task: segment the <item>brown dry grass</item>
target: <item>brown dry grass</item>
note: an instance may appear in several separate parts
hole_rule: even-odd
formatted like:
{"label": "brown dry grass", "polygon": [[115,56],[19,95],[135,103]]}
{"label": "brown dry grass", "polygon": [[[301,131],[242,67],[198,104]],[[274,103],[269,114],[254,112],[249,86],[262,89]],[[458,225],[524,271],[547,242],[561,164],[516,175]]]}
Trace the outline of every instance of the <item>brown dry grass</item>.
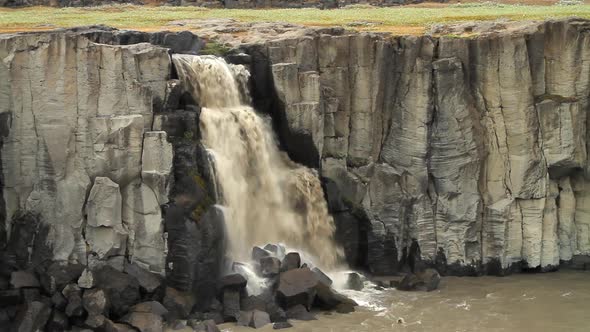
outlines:
{"label": "brown dry grass", "polygon": [[[17,9],[0,9],[0,32],[15,32],[98,24],[104,24],[119,28],[147,31],[166,30],[179,30],[183,28],[167,25],[172,21],[192,19],[230,18],[247,22],[285,22],[315,26],[344,26],[348,28],[364,31],[389,32],[397,35],[404,34],[421,34],[434,23],[452,23],[503,19],[508,20],[538,20],[574,16],[590,18],[590,5],[559,6],[551,5],[555,0],[529,0],[525,3],[540,3],[544,5],[510,5],[498,3],[468,3],[456,4],[426,3],[407,6],[384,8],[372,8],[365,6],[359,6],[352,9],[327,10],[307,9],[262,9],[258,10],[220,9],[208,9],[193,7],[164,7],[123,5],[85,8],[66,8],[36,7]],[[152,5],[157,4],[157,0],[149,0]],[[518,0],[502,0],[502,2],[515,2]]]}

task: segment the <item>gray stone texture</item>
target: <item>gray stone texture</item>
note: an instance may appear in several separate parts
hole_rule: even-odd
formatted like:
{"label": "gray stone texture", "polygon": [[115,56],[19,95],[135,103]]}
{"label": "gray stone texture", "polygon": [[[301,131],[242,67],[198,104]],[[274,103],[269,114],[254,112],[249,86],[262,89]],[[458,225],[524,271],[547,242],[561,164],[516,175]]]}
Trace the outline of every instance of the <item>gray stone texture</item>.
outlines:
{"label": "gray stone texture", "polygon": [[498,32],[481,30],[475,37],[415,36],[389,37],[375,34],[322,30],[308,31],[298,36],[273,40],[244,48],[252,55],[264,59],[253,71],[253,81],[272,75],[275,93],[254,92],[268,100],[278,121],[279,136],[293,160],[319,168],[326,187],[328,201],[351,264],[367,266],[374,274],[390,274],[414,267],[418,260],[435,265],[447,274],[503,273],[515,268],[550,270],[575,256],[590,254],[590,223],[585,202],[588,192],[587,119],[590,70],[586,60],[590,55],[590,36],[587,31],[588,21],[572,19],[515,25]]}

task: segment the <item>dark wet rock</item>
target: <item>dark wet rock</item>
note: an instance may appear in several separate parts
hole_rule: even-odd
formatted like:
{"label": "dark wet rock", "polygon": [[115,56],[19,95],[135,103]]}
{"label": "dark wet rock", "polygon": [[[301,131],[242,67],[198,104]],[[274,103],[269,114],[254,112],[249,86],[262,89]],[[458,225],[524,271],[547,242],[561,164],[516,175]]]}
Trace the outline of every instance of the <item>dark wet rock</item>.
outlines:
{"label": "dark wet rock", "polygon": [[70,326],[68,318],[62,311],[57,310],[53,310],[49,319],[46,325],[45,330],[47,332],[61,332],[69,330]]}
{"label": "dark wet rock", "polygon": [[162,277],[145,269],[140,267],[134,263],[126,263],[124,268],[124,272],[134,277],[138,280],[140,287],[144,289],[146,292],[150,293],[156,290],[163,282]]}
{"label": "dark wet rock", "polygon": [[234,274],[227,275],[221,278],[220,282],[221,288],[225,289],[228,288],[238,290],[240,290],[246,287],[247,281],[245,277],[240,274],[236,273]]}
{"label": "dark wet rock", "polygon": [[345,302],[338,304],[335,308],[336,312],[344,314],[346,313],[350,313],[355,311],[355,305],[351,304],[353,303],[346,302]]}
{"label": "dark wet rock", "polygon": [[189,316],[188,320],[191,320],[199,322],[210,320],[214,321],[217,324],[221,324],[225,321],[221,312],[194,312]]}
{"label": "dark wet rock", "polygon": [[361,232],[361,225],[367,224],[362,220],[348,211],[343,211],[347,208],[344,202],[346,194],[338,188],[338,184],[329,179],[325,179],[324,185],[329,206],[333,214],[334,221],[336,228],[334,236],[336,241],[342,245],[348,266],[355,268],[363,265],[365,258],[361,249],[361,240],[364,236]]}
{"label": "dark wet rock", "polygon": [[286,313],[288,319],[292,319],[304,321],[316,320],[316,319],[315,315],[308,311],[306,307],[302,305],[295,305],[287,310]]}
{"label": "dark wet rock", "polygon": [[318,279],[315,274],[307,268],[302,268],[300,269],[292,269],[280,274],[278,289],[276,291],[278,303],[284,308],[288,308],[297,305],[302,305],[309,309],[316,295],[316,286],[319,284]]}
{"label": "dark wet rock", "polygon": [[16,305],[22,303],[23,299],[20,291],[15,289],[10,289],[12,290],[6,290],[0,291],[0,307],[7,306]]}
{"label": "dark wet rock", "polygon": [[51,295],[56,292],[60,292],[67,284],[74,283],[78,280],[85,268],[85,266],[78,264],[70,264],[62,262],[52,262],[44,273],[40,273],[40,281],[43,288],[47,293]]}
{"label": "dark wet rock", "polygon": [[67,299],[72,296],[76,296],[80,297],[82,296],[82,292],[80,288],[77,284],[71,283],[73,284],[69,284],[64,287],[61,292],[63,296]]}
{"label": "dark wet rock", "polygon": [[5,326],[10,326],[12,322],[13,322],[17,312],[17,306],[5,307],[0,306],[0,326],[4,327]]}
{"label": "dark wet rock", "polygon": [[285,253],[284,252],[284,248],[282,246],[274,244],[267,244],[263,249],[271,253],[276,256],[280,256],[281,252]]}
{"label": "dark wet rock", "polygon": [[420,290],[431,291],[437,289],[439,285],[441,278],[439,274],[436,270],[432,269],[427,269],[423,271],[413,274],[411,273],[406,275],[402,280],[397,288],[400,290],[407,291]]}
{"label": "dark wet rock", "polygon": [[146,301],[148,302],[144,302],[137,304],[130,308],[130,312],[135,312],[152,313],[161,316],[167,316],[168,314],[168,310],[160,303],[156,301]]}
{"label": "dark wet rock", "polygon": [[19,211],[13,217],[11,224],[11,233],[6,247],[6,251],[11,258],[0,265],[0,270],[4,274],[9,271],[24,269],[38,265],[42,262],[50,259],[52,250],[49,246],[50,244],[46,241],[49,228],[40,218],[37,214],[29,212],[23,212]]}
{"label": "dark wet rock", "polygon": [[355,272],[350,272],[352,273],[348,273],[347,277],[346,288],[349,289],[354,290],[361,291],[364,287],[363,277],[359,274]]}
{"label": "dark wet rock", "polygon": [[150,33],[150,43],[168,48],[174,53],[180,53],[197,54],[204,44],[196,35],[188,31],[173,32],[167,31],[161,31],[161,32]]}
{"label": "dark wet rock", "polygon": [[16,318],[14,325],[14,330],[17,332],[35,332],[40,330],[44,330],[44,328],[50,316],[51,312],[51,308],[44,303],[35,301],[26,304],[19,312]]}
{"label": "dark wet rock", "polygon": [[60,293],[56,293],[51,296],[51,302],[56,309],[61,311],[65,310],[67,305],[68,305],[68,302],[64,296]]}
{"label": "dark wet rock", "polygon": [[89,315],[98,315],[105,314],[108,309],[107,305],[108,305],[106,296],[105,292],[101,289],[90,289],[85,291],[84,291],[82,299],[83,306]]}
{"label": "dark wet rock", "polygon": [[189,326],[188,324],[190,321],[190,319],[186,321],[177,319],[174,320],[168,323],[169,328],[172,330],[182,330]]}
{"label": "dark wet rock", "polygon": [[[128,45],[142,43],[148,43],[168,48],[173,53],[197,54],[204,44],[196,35],[188,31],[173,32],[171,31],[145,32],[130,30],[119,30],[101,26],[96,26],[91,30],[85,34],[88,38],[94,42],[115,45]],[[78,6],[85,3],[79,2]]]}
{"label": "dark wet rock", "polygon": [[257,329],[262,327],[271,323],[269,314],[263,311],[259,310],[255,310],[251,311],[241,311],[238,320],[237,324],[240,326],[248,326]]}
{"label": "dark wet rock", "polygon": [[131,306],[137,303],[140,297],[139,288],[139,284],[136,278],[130,275],[117,270],[110,266],[106,265],[95,271],[94,276],[96,287],[101,288],[107,296],[112,312],[120,317],[125,314]]}
{"label": "dark wet rock", "polygon": [[273,329],[277,330],[280,329],[284,329],[293,327],[293,325],[287,321],[283,321],[285,322],[277,322],[273,324]]}
{"label": "dark wet rock", "polygon": [[398,286],[397,287],[398,290],[408,291],[412,290],[416,290],[422,283],[422,282],[416,275],[412,273],[408,273],[402,280]]}
{"label": "dark wet rock", "polygon": [[191,326],[195,332],[220,332],[219,328],[217,326],[215,321],[211,320],[206,320],[198,322],[193,320],[189,320],[189,326]]}
{"label": "dark wet rock", "polygon": [[0,290],[4,290],[9,288],[10,287],[10,283],[8,278],[0,275]]}
{"label": "dark wet rock", "polygon": [[251,295],[246,297],[242,297],[240,303],[240,309],[243,311],[262,310],[266,310],[267,304],[270,301],[272,301],[272,299],[265,298],[264,296],[260,295]]}
{"label": "dark wet rock", "polygon": [[270,318],[272,322],[283,322],[287,320],[287,315],[284,309],[282,309],[275,301],[271,301],[273,302],[267,303],[266,309],[265,311],[269,313]]}
{"label": "dark wet rock", "polygon": [[252,62],[252,58],[249,54],[241,53],[230,53],[225,56],[225,58],[228,63],[246,65],[250,64]]}
{"label": "dark wet rock", "polygon": [[221,302],[219,300],[215,299],[213,299],[207,309],[212,312],[220,312],[223,310],[223,306]]}
{"label": "dark wet rock", "polygon": [[27,271],[15,271],[11,273],[10,283],[13,288],[21,288],[36,287],[40,287],[40,283],[34,273]]}
{"label": "dark wet rock", "polygon": [[[166,121],[166,124],[171,124],[167,116],[171,116],[170,120],[171,119],[179,115],[174,113],[180,105],[180,100],[182,96],[185,92],[180,80],[176,79],[172,79],[167,81],[166,86],[166,95],[163,103],[162,104],[162,112],[169,113],[160,115],[162,120]],[[167,132],[168,137],[173,136],[178,136],[182,137],[182,135],[171,135],[171,133],[167,130],[171,128],[163,128],[163,126],[159,128]],[[175,132],[175,129],[170,130]]]}
{"label": "dark wet rock", "polygon": [[47,299],[47,301],[44,300],[44,297],[41,296],[40,289],[36,288],[22,288],[21,291],[24,303],[35,301],[40,301],[50,305],[51,303],[50,299]]}
{"label": "dark wet rock", "polygon": [[417,274],[417,275],[422,281],[425,285],[426,291],[432,291],[438,289],[441,280],[441,276],[440,275],[436,270],[432,269],[427,269],[422,272],[415,273]]}
{"label": "dark wet rock", "polygon": [[164,307],[168,310],[170,318],[185,318],[189,316],[195,303],[195,299],[191,293],[185,292],[180,291],[171,287],[167,287],[165,291],[165,295],[163,301]]}
{"label": "dark wet rock", "polygon": [[138,331],[134,328],[126,324],[122,323],[116,323],[106,318],[102,327],[103,331],[106,332],[135,332]]}
{"label": "dark wet rock", "polygon": [[254,310],[253,313],[252,317],[252,321],[250,322],[249,326],[256,329],[260,328],[266,325],[271,323],[270,317],[269,314],[263,311],[258,310]]}
{"label": "dark wet rock", "polygon": [[574,269],[583,270],[590,270],[590,256],[578,255],[573,255],[572,259],[569,266]]}
{"label": "dark wet rock", "polygon": [[85,325],[84,324],[83,322],[73,326],[72,328],[72,332],[94,332],[93,329],[90,328],[80,327]]}
{"label": "dark wet rock", "polygon": [[91,328],[92,330],[96,330],[103,326],[105,323],[106,318],[104,315],[100,314],[89,313],[84,323],[85,326]]}
{"label": "dark wet rock", "polygon": [[268,251],[259,247],[255,246],[252,250],[252,256],[251,254],[252,261],[257,262],[261,260],[262,258],[271,256],[271,253]]}
{"label": "dark wet rock", "polygon": [[260,271],[263,277],[272,277],[278,275],[280,272],[281,265],[281,261],[278,258],[274,257],[264,257],[260,259]]}
{"label": "dark wet rock", "polygon": [[83,316],[84,312],[83,302],[81,297],[76,294],[74,294],[67,297],[68,303],[66,307],[65,312],[68,317],[79,317]]}
{"label": "dark wet rock", "polygon": [[329,277],[322,271],[319,268],[315,267],[312,270],[318,279],[318,281],[328,286],[330,286],[334,283],[333,282],[330,277]]}
{"label": "dark wet rock", "polygon": [[401,279],[392,279],[386,278],[388,279],[375,279],[370,281],[374,284],[376,288],[379,287],[383,289],[388,288],[396,287],[398,286]]}
{"label": "dark wet rock", "polygon": [[240,311],[238,316],[236,324],[239,326],[249,326],[250,323],[252,319],[252,311]]}
{"label": "dark wet rock", "polygon": [[287,271],[300,268],[301,264],[301,259],[299,253],[293,252],[289,252],[284,258],[281,265],[281,271]]}
{"label": "dark wet rock", "polygon": [[[168,231],[168,241],[169,249],[167,259],[166,284],[179,290],[188,291],[192,289],[195,276],[195,257],[194,253],[200,251],[199,242],[194,240],[200,238],[196,223],[188,218],[190,209],[174,205],[172,205],[166,210],[165,221],[166,228]],[[184,155],[175,149],[175,167],[178,159]],[[192,181],[187,178],[185,187],[191,187]],[[193,155],[195,151],[192,151],[186,155]],[[179,186],[179,184],[182,180],[175,183],[175,186]],[[203,192],[201,195],[206,196]]]}
{"label": "dark wet rock", "polygon": [[139,312],[132,312],[122,317],[121,321],[130,325],[136,328],[141,332],[162,332],[164,327],[163,318],[158,315],[153,313]]}
{"label": "dark wet rock", "polygon": [[240,292],[241,291],[229,288],[223,291],[223,315],[224,321],[235,321],[239,318],[240,308]]}
{"label": "dark wet rock", "polygon": [[314,305],[325,310],[332,310],[336,308],[341,305],[345,305],[349,307],[353,307],[358,305],[354,300],[350,299],[344,295],[339,293],[335,290],[329,286],[321,282],[317,285],[316,290],[317,294],[315,300]]}
{"label": "dark wet rock", "polygon": [[[203,188],[199,181],[207,181],[210,176],[206,167],[200,167],[209,163],[206,150],[192,140],[181,148],[175,145],[174,160],[175,175],[179,175],[179,181],[175,181],[174,190],[181,190],[192,197],[196,197],[194,204],[189,207],[170,206],[166,213],[166,227],[169,235],[168,239],[169,249],[167,260],[167,285],[180,290],[193,292],[198,299],[197,310],[204,310],[217,295],[217,284],[225,258],[225,215],[224,208],[218,205],[211,205],[216,193],[207,192],[205,188],[215,188],[208,185]],[[198,221],[193,220],[192,212],[197,208],[205,211]],[[193,174],[199,168],[198,181],[194,181],[194,177],[187,177],[181,174]],[[195,132],[198,127],[198,120],[195,124]]]}
{"label": "dark wet rock", "polygon": [[221,312],[210,312],[205,314],[204,316],[205,320],[212,320],[217,324],[222,324],[224,321],[223,316]]}

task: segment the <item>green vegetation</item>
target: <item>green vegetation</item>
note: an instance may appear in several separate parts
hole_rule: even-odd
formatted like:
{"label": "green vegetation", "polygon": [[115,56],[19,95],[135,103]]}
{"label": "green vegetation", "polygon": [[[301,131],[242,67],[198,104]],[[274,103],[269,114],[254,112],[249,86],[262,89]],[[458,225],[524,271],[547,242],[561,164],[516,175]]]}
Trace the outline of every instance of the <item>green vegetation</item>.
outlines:
{"label": "green vegetation", "polygon": [[189,171],[189,175],[196,186],[199,190],[199,194],[197,198],[195,206],[191,213],[191,218],[198,222],[210,206],[214,204],[214,200],[206,193],[208,192],[206,188],[207,186],[206,181],[202,177],[197,169],[193,169]]}
{"label": "green vegetation", "polygon": [[190,142],[195,141],[195,136],[193,132],[189,130],[188,130],[184,132],[183,136],[185,140],[190,141]]}
{"label": "green vegetation", "polygon": [[226,56],[231,49],[225,45],[211,40],[210,40],[206,42],[204,47],[200,50],[200,54],[205,55]]}
{"label": "green vegetation", "polygon": [[[569,5],[537,6],[511,5],[486,2],[427,7],[409,7],[375,8],[360,6],[346,10],[293,9],[248,10],[236,9],[209,9],[193,7],[158,7],[123,5],[86,8],[59,8],[37,7],[21,9],[0,9],[0,31],[22,31],[96,24],[105,24],[113,27],[146,30],[158,30],[163,28],[181,30],[180,26],[165,26],[172,21],[186,19],[231,18],[246,21],[280,21],[318,26],[337,25],[352,26],[358,30],[386,31],[402,34],[423,32],[425,27],[435,23],[442,23],[499,19],[522,20],[535,20],[573,16],[590,18],[590,5],[577,4]],[[374,24],[354,24],[355,22],[370,23]]]}

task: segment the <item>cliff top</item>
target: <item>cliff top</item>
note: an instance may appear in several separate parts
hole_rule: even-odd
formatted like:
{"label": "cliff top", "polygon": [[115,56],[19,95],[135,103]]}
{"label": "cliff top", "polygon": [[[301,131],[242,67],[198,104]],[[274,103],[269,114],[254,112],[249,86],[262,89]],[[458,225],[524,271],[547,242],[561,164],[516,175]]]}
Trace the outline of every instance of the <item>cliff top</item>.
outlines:
{"label": "cliff top", "polygon": [[[420,35],[440,28],[439,24],[472,24],[472,22],[499,22],[504,25],[509,21],[520,21],[543,20],[575,16],[583,18],[590,18],[590,6],[578,0],[561,0],[558,4],[553,0],[545,0],[523,1],[532,5],[514,4],[514,0],[503,0],[508,3],[489,2],[477,3],[455,3],[451,4],[429,3],[398,7],[380,8],[363,5],[352,6],[342,9],[331,10],[307,9],[210,9],[198,7],[142,6],[124,5],[78,8],[63,8],[35,7],[16,9],[0,8],[0,33],[47,30],[97,24],[103,24],[122,29],[131,29],[143,31],[155,31],[166,30],[177,31],[190,29],[194,31],[209,30],[211,21],[202,20],[224,20],[231,19],[238,23],[243,23],[243,27],[254,24],[267,25],[271,22],[283,22],[271,24],[280,29],[291,29],[296,26],[313,27],[330,27],[334,26],[360,31],[389,33],[395,35]],[[237,29],[228,33],[238,37],[249,31]]]}

